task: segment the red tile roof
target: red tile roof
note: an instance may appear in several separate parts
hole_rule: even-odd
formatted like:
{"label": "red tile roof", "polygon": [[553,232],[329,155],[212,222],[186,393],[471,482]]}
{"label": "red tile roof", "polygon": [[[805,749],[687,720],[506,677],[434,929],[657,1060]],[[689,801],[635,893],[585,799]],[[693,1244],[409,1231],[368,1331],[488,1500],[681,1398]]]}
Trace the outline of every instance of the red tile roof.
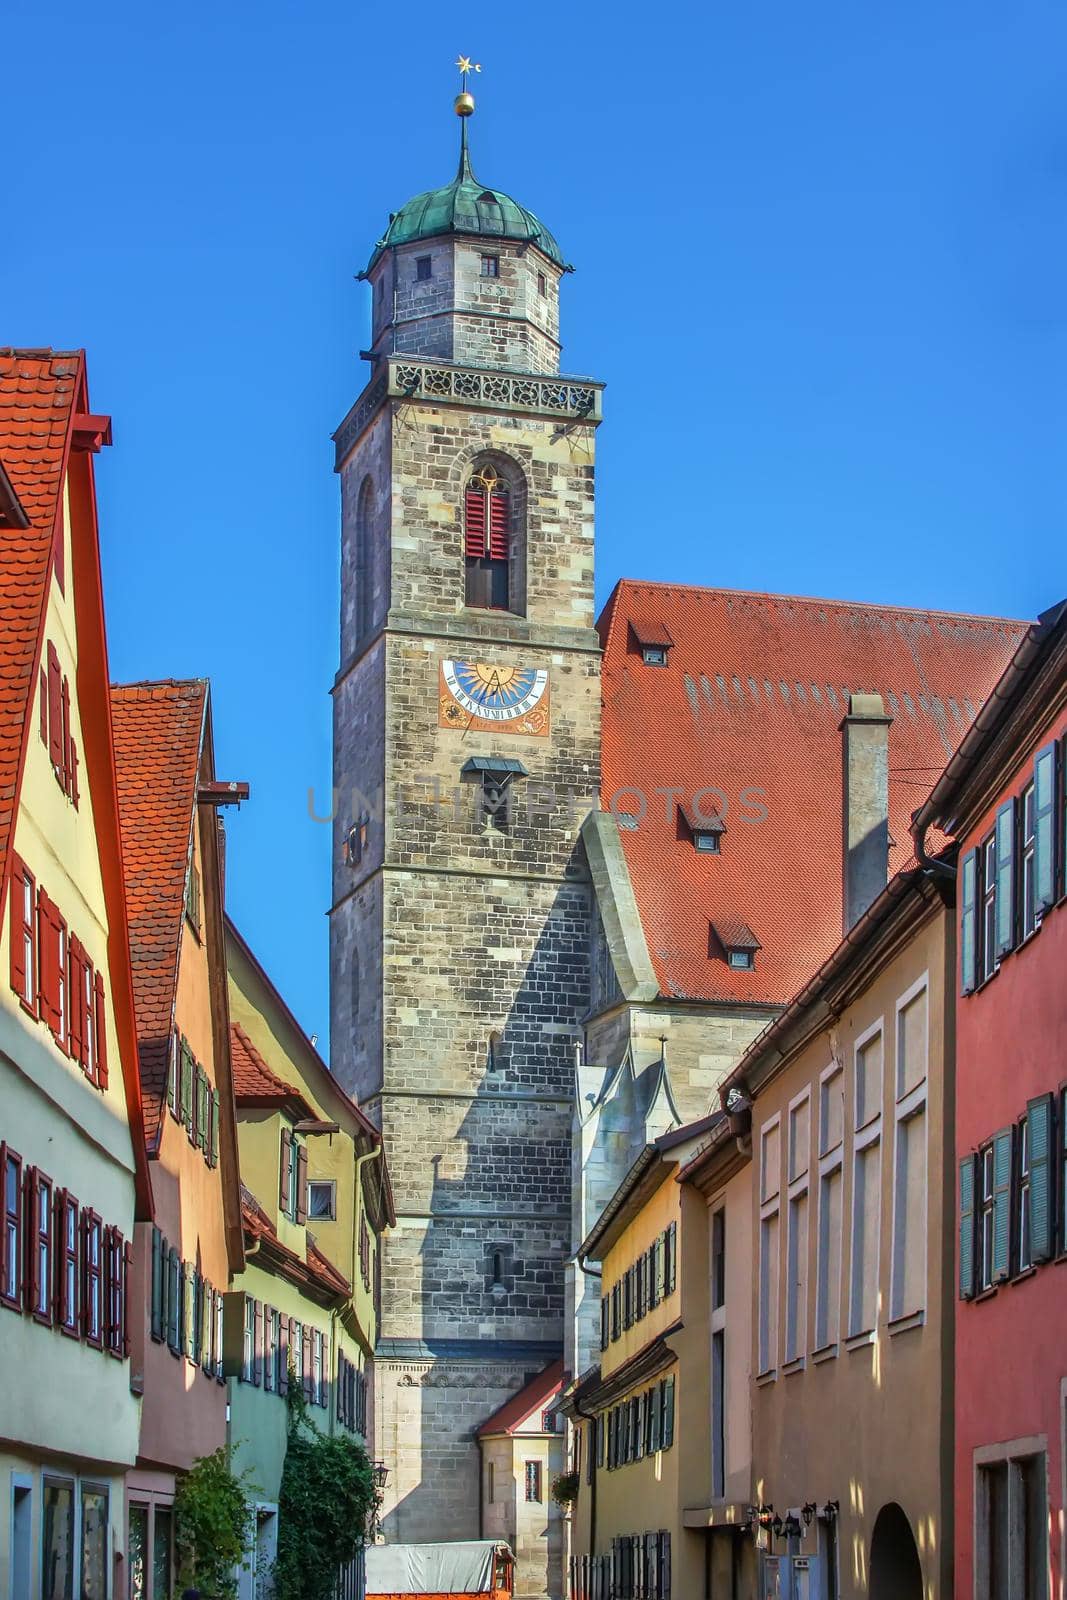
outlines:
{"label": "red tile roof", "polygon": [[111,705],[142,1090],[149,1149],[157,1148],[165,1098],[169,1038],[172,1028],[189,848],[193,823],[207,698],[206,681],[168,681],[111,687]]}
{"label": "red tile roof", "polygon": [[308,1238],[306,1259],[302,1260],[299,1254],[280,1240],[274,1222],[250,1190],[241,1185],[242,1220],[246,1236],[267,1245],[268,1254],[285,1276],[298,1283],[306,1283],[331,1296],[351,1297],[352,1285],[318,1248],[313,1239]]}
{"label": "red tile roof", "polygon": [[81,352],[21,351],[0,350],[0,463],[30,523],[29,528],[5,527],[0,542],[0,878],[5,870],[21,762],[24,728],[32,696],[35,665],[40,635],[73,408],[85,382]]}
{"label": "red tile roof", "polygon": [[[616,587],[600,620],[603,662],[602,807],[632,816],[619,831],[655,973],[664,996],[709,1001],[785,1004],[836,947],[842,935],[842,793],[840,724],[852,692],[883,695],[889,726],[891,873],[912,853],[908,822],[985,700],[1028,624],[1015,621],[784,596],[624,581]],[[762,945],[753,971],[735,970],[709,952],[709,922],[720,928],[733,920],[747,925]],[[720,854],[698,852],[676,816],[679,803],[691,804],[696,792],[702,812],[721,811],[727,827]],[[667,668],[644,665],[634,640],[649,626],[668,629],[673,642]]]}
{"label": "red tile roof", "polygon": [[298,1116],[315,1117],[315,1112],[307,1103],[297,1087],[282,1080],[273,1072],[240,1024],[231,1023],[231,1058],[233,1069],[235,1095],[238,1105],[260,1105],[276,1102],[280,1105],[289,1105]]}
{"label": "red tile roof", "polygon": [[557,1397],[567,1380],[563,1359],[559,1358],[530,1380],[477,1428],[476,1437],[515,1432],[534,1412],[543,1411]]}

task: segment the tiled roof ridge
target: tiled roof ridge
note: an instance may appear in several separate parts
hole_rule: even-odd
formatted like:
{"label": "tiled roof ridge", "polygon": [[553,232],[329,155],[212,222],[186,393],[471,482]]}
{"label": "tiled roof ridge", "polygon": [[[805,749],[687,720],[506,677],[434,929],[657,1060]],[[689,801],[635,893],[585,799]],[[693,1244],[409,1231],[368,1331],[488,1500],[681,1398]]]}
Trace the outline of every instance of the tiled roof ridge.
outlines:
{"label": "tiled roof ridge", "polygon": [[78,361],[86,354],[84,348],[73,349],[69,348],[35,347],[0,345],[0,357],[31,360],[70,359]]}
{"label": "tiled roof ridge", "polygon": [[617,595],[625,591],[647,589],[659,592],[672,591],[709,597],[724,597],[852,610],[863,610],[885,614],[941,618],[958,622],[973,622],[979,624],[997,624],[1015,627],[1028,624],[1032,619],[980,613],[960,612],[931,607],[901,605],[890,603],[725,587],[721,586],[686,584],[668,580],[624,579],[619,579],[604,609],[605,613]]}
{"label": "tiled roof ridge", "polygon": [[112,697],[132,695],[135,691],[207,689],[211,680],[205,676],[196,676],[183,679],[170,678],[133,680],[121,683],[111,683],[110,690]]}
{"label": "tiled roof ridge", "polygon": [[[271,1085],[281,1096],[300,1098],[298,1088],[279,1077],[267,1063],[255,1044],[239,1022],[231,1021],[231,1035],[239,1040],[251,1059],[252,1066],[261,1075],[268,1079]],[[239,1098],[249,1091],[236,1090]]]}

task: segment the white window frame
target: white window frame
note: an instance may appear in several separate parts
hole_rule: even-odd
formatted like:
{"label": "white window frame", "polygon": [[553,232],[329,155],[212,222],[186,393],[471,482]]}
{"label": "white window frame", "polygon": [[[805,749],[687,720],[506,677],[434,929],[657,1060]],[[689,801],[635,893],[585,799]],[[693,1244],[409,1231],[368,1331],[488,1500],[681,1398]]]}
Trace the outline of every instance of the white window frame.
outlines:
{"label": "white window frame", "polygon": [[[810,1216],[809,1179],[811,1166],[812,1124],[811,1088],[809,1084],[789,1102],[783,1155],[786,1181],[787,1217],[785,1264],[786,1276],[785,1365],[790,1368],[803,1359],[807,1351],[808,1271],[810,1252]],[[806,1104],[808,1113],[807,1144],[803,1168],[793,1176],[793,1135],[797,1114]],[[796,1219],[797,1204],[804,1201],[806,1220],[802,1244],[803,1260],[798,1247]]]}
{"label": "white window frame", "polygon": [[[859,1326],[864,1284],[856,1276],[857,1253],[858,1187],[857,1181],[858,1157],[874,1146],[879,1146],[879,1181],[875,1188],[877,1216],[874,1232],[876,1251],[874,1266],[874,1279],[876,1286],[880,1284],[881,1261],[880,1257],[882,1168],[881,1142],[885,1088],[885,1016],[881,1016],[854,1040],[852,1055],[852,1091],[853,1127],[851,1143],[852,1179],[850,1230],[848,1337],[850,1341],[873,1337],[877,1323],[877,1288],[875,1314],[871,1327]],[[882,1042],[881,1080],[878,1111],[860,1125],[859,1076],[861,1051],[880,1034]]]}
{"label": "white window frame", "polygon": [[[760,1239],[757,1334],[758,1358],[758,1378],[776,1376],[780,1328],[781,1230],[780,1210],[782,1161],[784,1157],[781,1114],[777,1113],[760,1128],[759,1207]],[[778,1282],[775,1286],[775,1318],[772,1327],[769,1290],[771,1286],[765,1259],[764,1224],[772,1219],[778,1220],[778,1240],[775,1267]],[[775,1190],[764,1200],[767,1148],[771,1137],[776,1131],[778,1135],[778,1172]]]}
{"label": "white window frame", "polygon": [[[832,1061],[819,1075],[818,1084],[819,1103],[818,1174],[819,1178],[816,1259],[815,1339],[816,1353],[837,1351],[841,1330],[841,1290],[845,1228],[843,1159],[844,1155],[846,1096],[846,1076],[843,1064]],[[826,1199],[830,1179],[839,1176],[841,1199],[840,1233],[835,1274],[831,1272],[828,1256],[823,1246]],[[827,1119],[824,1103],[827,1091],[839,1079],[838,1092],[841,1098],[840,1135],[835,1145],[827,1144]],[[822,1328],[829,1332],[830,1318],[829,1309],[836,1299],[836,1325],[833,1338],[820,1336]]]}
{"label": "white window frame", "polygon": [[[335,1179],[309,1178],[308,1183],[308,1222],[335,1221],[337,1217],[337,1188]],[[330,1208],[328,1213],[324,1215],[317,1215],[312,1211],[311,1196],[313,1190],[327,1188],[330,1192]]]}
{"label": "white window frame", "polygon": [[[977,1447],[973,1451],[972,1538],[974,1582],[974,1600],[983,1600],[990,1594],[991,1576],[988,1570],[988,1526],[989,1510],[986,1471],[1003,1465],[1007,1471],[1009,1537],[1014,1545],[1012,1530],[1018,1526],[1013,1503],[1018,1493],[1018,1477],[1021,1469],[1035,1460],[1040,1461],[1044,1474],[1044,1569],[1046,1580],[1043,1593],[1026,1596],[1026,1600],[1049,1600],[1050,1592],[1047,1579],[1051,1543],[1055,1535],[1049,1524],[1052,1503],[1047,1434],[1039,1434]],[[1010,1579],[1018,1575],[1018,1567],[1014,1562],[1015,1550],[1012,1546],[1009,1550]]]}
{"label": "white window frame", "polygon": [[[919,1114],[927,1114],[930,1044],[930,997],[928,973],[924,972],[896,1001],[894,1017],[894,1133],[890,1303],[890,1322],[916,1316],[926,1311],[928,1194],[929,1174],[929,1122],[926,1118],[923,1148],[923,1213],[910,1227],[906,1216],[907,1192],[902,1163],[906,1146],[901,1136],[905,1124]],[[922,1080],[911,1091],[903,1092],[904,1061],[901,1046],[901,1019],[903,1011],[925,990],[926,996],[926,1029]],[[901,1300],[906,1275],[903,1254],[911,1240],[910,1247],[922,1250],[922,1303],[916,1306],[902,1305]],[[883,1046],[883,1078],[885,1056]]]}

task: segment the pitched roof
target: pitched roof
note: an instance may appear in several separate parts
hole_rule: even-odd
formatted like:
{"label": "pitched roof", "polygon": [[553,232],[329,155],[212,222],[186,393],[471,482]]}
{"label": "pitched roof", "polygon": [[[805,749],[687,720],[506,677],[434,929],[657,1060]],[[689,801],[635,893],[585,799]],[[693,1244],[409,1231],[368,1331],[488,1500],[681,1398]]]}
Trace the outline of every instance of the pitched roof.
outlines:
{"label": "pitched roof", "polygon": [[246,1235],[266,1246],[268,1255],[279,1270],[292,1281],[312,1288],[331,1297],[351,1297],[352,1285],[318,1248],[313,1239],[308,1237],[306,1260],[281,1241],[271,1217],[250,1191],[242,1184],[241,1191],[242,1221]]}
{"label": "pitched roof", "polygon": [[514,1395],[495,1411],[476,1430],[476,1437],[513,1433],[534,1413],[545,1409],[559,1393],[569,1378],[560,1357],[531,1379]]}
{"label": "pitched roof", "polygon": [[233,1066],[235,1095],[238,1105],[262,1105],[273,1103],[290,1106],[298,1116],[315,1117],[315,1112],[306,1102],[297,1087],[282,1080],[270,1068],[243,1028],[238,1023],[231,1023],[231,1059]]}
{"label": "pitched roof", "polygon": [[[601,807],[638,814],[620,835],[653,967],[663,996],[695,1000],[784,1005],[836,946],[842,935],[842,831],[841,724],[851,693],[880,693],[892,722],[889,729],[891,873],[910,855],[909,818],[952,754],[1028,625],[1019,621],[625,580],[616,587],[598,624],[604,646]],[[756,931],[762,948],[753,970],[737,970],[709,952],[708,927],[735,920]],[[691,804],[695,797],[702,811],[719,810],[728,829],[720,854],[697,852],[677,820],[677,803]],[[668,629],[674,642],[667,667],[646,667],[633,641],[647,623]]]}
{"label": "pitched roof", "polygon": [[23,351],[0,349],[0,465],[30,526],[5,525],[0,544],[0,878],[6,865],[23,749],[23,733],[32,697],[34,673],[46,597],[55,529],[60,512],[60,493],[74,407],[85,385],[81,352]]}
{"label": "pitched roof", "polygon": [[140,1067],[149,1149],[156,1148],[162,1122],[191,834],[193,825],[208,688],[204,680],[168,681],[111,686],[111,706]]}

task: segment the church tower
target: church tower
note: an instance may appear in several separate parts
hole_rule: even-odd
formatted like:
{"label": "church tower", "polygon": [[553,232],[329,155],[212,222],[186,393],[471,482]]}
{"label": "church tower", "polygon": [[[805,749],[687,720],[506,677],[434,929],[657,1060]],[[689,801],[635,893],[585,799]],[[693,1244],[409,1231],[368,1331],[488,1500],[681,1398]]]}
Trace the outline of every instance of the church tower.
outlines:
{"label": "church tower", "polygon": [[594,446],[602,386],[559,374],[559,289],[567,268],[555,239],[530,211],[475,178],[466,135],[473,99],[460,94],[460,165],[452,183],[414,198],[393,215],[364,272],[372,291],[371,377],[334,437],[343,504],[341,663],[334,687],[335,846],[331,932],[333,1070],[384,1131],[398,1220],[383,1247],[375,1429],[377,1449],[389,1468],[382,1525],[389,1543],[471,1538],[501,1530],[518,1544],[517,1596],[561,1593],[549,1473],[563,1466],[546,1452],[539,1503],[526,1504],[522,1464],[488,1496],[476,1430],[562,1354],[570,1231],[570,1121],[576,1045],[589,1003],[589,882],[578,834],[599,787],[600,647],[593,625]]}

